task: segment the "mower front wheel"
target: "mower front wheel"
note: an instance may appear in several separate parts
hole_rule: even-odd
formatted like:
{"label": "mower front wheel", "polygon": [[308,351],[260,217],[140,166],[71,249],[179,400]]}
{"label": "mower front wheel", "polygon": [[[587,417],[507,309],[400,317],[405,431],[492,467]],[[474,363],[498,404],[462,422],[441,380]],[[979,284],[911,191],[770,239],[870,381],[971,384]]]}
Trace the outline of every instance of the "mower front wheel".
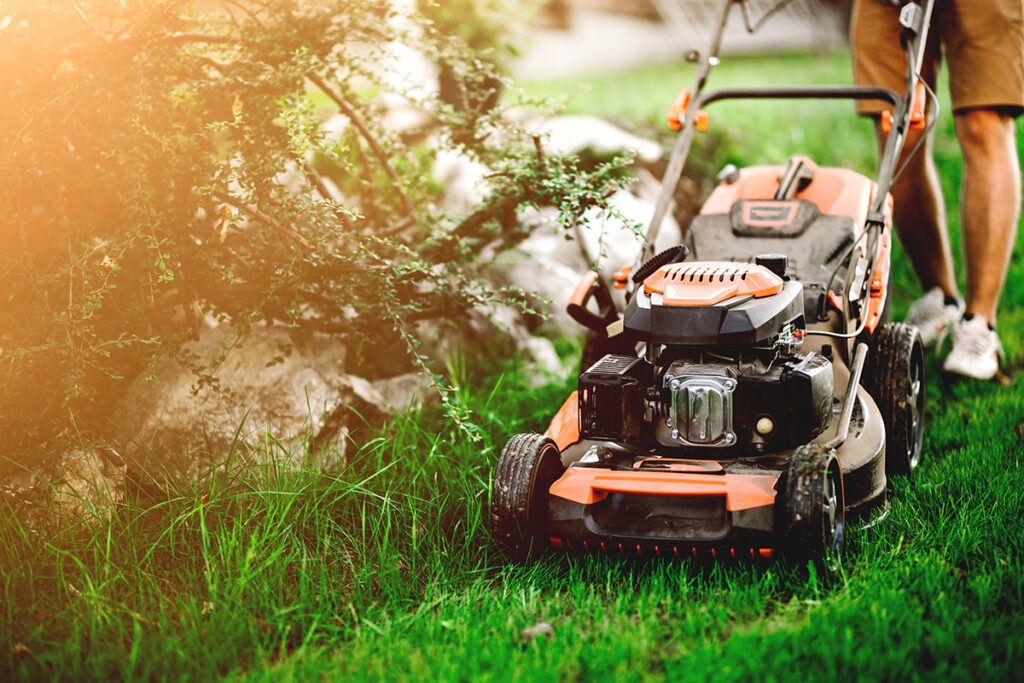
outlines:
{"label": "mower front wheel", "polygon": [[796,448],[790,460],[786,471],[782,514],[786,546],[791,557],[798,560],[821,558],[837,563],[841,555],[845,525],[845,504],[841,469],[834,450],[809,445]]}
{"label": "mower front wheel", "polygon": [[552,439],[539,434],[519,434],[510,439],[503,450],[496,468],[492,485],[491,516],[493,533],[513,558],[522,559],[539,554],[547,545],[546,529],[547,523],[547,498],[549,488],[564,472],[558,447]]}

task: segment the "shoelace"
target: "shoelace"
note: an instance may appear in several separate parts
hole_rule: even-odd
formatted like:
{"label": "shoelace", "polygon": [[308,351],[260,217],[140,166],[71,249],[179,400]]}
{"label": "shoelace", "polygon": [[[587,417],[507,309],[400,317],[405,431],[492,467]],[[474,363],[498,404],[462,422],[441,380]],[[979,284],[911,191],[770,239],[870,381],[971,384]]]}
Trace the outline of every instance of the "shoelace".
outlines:
{"label": "shoelace", "polygon": [[[994,352],[1002,356],[1001,344],[994,332],[983,326],[971,323],[967,323],[954,330],[954,346],[971,354],[981,356]],[[991,344],[994,336],[995,345]]]}
{"label": "shoelace", "polygon": [[942,316],[945,310],[945,304],[942,297],[934,297],[928,296],[916,302],[908,313],[907,320],[927,320]]}

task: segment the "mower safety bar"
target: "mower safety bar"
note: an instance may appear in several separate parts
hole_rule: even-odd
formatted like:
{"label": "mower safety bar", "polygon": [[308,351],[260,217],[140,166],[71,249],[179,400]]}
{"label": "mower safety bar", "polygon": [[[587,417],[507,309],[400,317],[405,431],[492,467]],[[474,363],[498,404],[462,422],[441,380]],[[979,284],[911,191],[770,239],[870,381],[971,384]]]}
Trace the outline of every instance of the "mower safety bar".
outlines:
{"label": "mower safety bar", "polygon": [[904,99],[895,92],[886,88],[866,86],[826,86],[803,86],[762,88],[744,87],[718,89],[699,96],[696,106],[702,107],[714,102],[727,99],[843,99],[866,100],[885,100],[901,111]]}
{"label": "mower safety bar", "polygon": [[[682,133],[676,141],[654,213],[648,226],[644,245],[637,259],[636,268],[653,255],[653,247],[673,194],[676,182],[681,174],[692,143],[695,129],[693,125],[695,113],[713,102],[730,99],[831,99],[882,100],[891,104],[896,112],[896,121],[902,120],[906,107],[903,97],[888,88],[865,86],[842,86],[824,85],[820,86],[799,86],[760,88],[746,87],[718,89],[707,93],[698,92],[692,105],[687,109],[686,120]],[[889,189],[892,168],[887,168],[878,186],[884,190],[881,194],[881,199],[876,198],[876,204],[880,205]]]}

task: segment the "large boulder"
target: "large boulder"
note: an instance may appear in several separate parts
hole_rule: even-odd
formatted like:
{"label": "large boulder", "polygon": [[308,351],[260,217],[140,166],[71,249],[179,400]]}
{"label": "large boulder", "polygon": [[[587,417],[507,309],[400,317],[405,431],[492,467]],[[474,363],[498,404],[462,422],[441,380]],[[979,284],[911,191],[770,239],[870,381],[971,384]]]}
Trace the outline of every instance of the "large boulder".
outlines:
{"label": "large boulder", "polygon": [[321,465],[337,468],[344,460],[347,440],[364,427],[378,427],[392,414],[381,395],[367,381],[345,372],[345,349],[331,337],[302,333],[281,326],[255,327],[239,337],[229,326],[206,327],[198,340],[183,347],[181,357],[191,359],[190,364],[174,358],[164,359],[151,374],[138,378],[129,389],[113,421],[114,433],[121,435],[122,450],[132,461],[176,470],[189,469],[201,461],[222,456],[232,448],[265,447],[268,442],[286,446],[276,456],[290,459],[295,466],[305,463],[312,453]]}

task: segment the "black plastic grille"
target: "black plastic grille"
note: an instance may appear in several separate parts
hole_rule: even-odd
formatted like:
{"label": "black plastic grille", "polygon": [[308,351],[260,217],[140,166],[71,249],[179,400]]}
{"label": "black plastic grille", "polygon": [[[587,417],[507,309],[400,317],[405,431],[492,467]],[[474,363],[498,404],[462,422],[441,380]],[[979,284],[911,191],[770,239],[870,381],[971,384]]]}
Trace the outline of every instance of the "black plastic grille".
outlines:
{"label": "black plastic grille", "polygon": [[641,376],[647,364],[639,358],[609,354],[605,356],[580,376],[578,387],[580,433],[583,438],[609,440],[629,440],[639,436],[644,406]]}

